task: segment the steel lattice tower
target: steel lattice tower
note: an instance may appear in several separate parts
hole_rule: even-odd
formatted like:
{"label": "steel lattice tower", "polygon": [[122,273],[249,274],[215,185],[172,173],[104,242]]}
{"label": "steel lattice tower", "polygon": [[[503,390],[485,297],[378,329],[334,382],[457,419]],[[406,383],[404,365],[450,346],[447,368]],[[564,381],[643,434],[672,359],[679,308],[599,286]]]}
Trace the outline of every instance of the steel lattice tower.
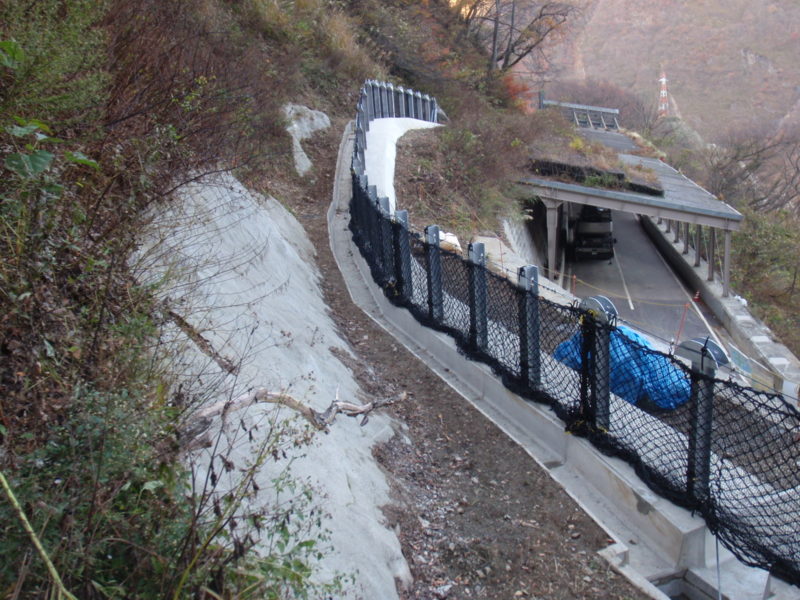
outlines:
{"label": "steel lattice tower", "polygon": [[660,84],[660,89],[658,109],[658,117],[665,117],[669,115],[669,100],[667,84],[667,78],[664,70],[663,69],[659,80]]}

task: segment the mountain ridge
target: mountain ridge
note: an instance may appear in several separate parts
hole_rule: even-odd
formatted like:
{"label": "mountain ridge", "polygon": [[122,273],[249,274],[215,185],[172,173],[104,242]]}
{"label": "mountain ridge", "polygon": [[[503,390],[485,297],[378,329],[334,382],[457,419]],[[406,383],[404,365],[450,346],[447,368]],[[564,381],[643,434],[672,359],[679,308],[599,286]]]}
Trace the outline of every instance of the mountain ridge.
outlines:
{"label": "mountain ridge", "polygon": [[722,0],[589,0],[581,17],[573,23],[573,28],[554,61],[563,78],[607,80],[655,102],[659,91],[658,80],[662,66],[668,78],[670,94],[682,108],[684,118],[706,138],[728,130],[733,124],[750,125],[756,122],[775,130],[786,118],[797,123],[797,111],[792,109],[800,99],[800,45],[800,4],[787,0]]}

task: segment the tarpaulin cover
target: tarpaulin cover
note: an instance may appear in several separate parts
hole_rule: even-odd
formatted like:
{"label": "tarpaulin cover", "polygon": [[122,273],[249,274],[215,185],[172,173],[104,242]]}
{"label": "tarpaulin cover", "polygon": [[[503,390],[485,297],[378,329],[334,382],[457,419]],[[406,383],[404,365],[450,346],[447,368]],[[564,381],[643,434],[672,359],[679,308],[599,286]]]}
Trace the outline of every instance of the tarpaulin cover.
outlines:
{"label": "tarpaulin cover", "polygon": [[[635,405],[645,398],[660,408],[671,410],[687,402],[690,397],[690,380],[684,372],[672,364],[668,357],[654,350],[648,340],[628,327],[618,326],[610,331],[610,386],[613,393],[630,403]],[[556,359],[574,370],[581,370],[581,357],[582,335],[580,331],[570,338],[558,345],[554,353]]]}

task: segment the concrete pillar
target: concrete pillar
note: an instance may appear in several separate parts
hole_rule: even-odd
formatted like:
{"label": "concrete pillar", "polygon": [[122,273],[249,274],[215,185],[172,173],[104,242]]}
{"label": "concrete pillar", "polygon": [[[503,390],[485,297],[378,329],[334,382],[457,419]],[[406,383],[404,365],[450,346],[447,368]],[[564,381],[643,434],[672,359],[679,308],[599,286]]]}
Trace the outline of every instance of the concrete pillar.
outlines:
{"label": "concrete pillar", "polygon": [[674,233],[673,242],[676,243],[679,241],[680,235],[680,229],[681,227],[679,222],[675,221],[673,223],[673,229]]}
{"label": "concrete pillar", "polygon": [[700,266],[701,262],[701,255],[702,233],[702,226],[698,224],[695,231],[695,253],[694,266],[696,267]]}
{"label": "concrete pillar", "polygon": [[548,252],[547,275],[549,279],[554,280],[558,277],[556,275],[557,269],[557,253],[558,221],[558,210],[561,205],[561,201],[546,199],[542,199],[547,211],[547,236]]}
{"label": "concrete pillar", "polygon": [[708,266],[707,281],[714,281],[714,272],[715,250],[715,246],[716,230],[714,227],[710,227],[709,233],[708,256]]}
{"label": "concrete pillar", "polygon": [[723,297],[728,297],[730,292],[730,262],[731,240],[731,230],[724,230],[724,246],[723,269]]}
{"label": "concrete pillar", "polygon": [[683,240],[683,249],[682,254],[687,255],[689,251],[689,222],[682,224],[684,225]]}

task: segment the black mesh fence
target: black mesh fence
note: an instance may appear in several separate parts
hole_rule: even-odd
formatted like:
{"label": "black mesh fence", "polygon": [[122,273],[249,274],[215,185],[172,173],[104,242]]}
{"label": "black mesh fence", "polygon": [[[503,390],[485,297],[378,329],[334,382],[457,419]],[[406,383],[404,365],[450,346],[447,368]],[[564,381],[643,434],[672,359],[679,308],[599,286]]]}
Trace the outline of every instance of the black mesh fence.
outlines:
{"label": "black mesh fence", "polygon": [[[793,583],[800,584],[800,412],[779,395],[758,391],[696,371],[677,358],[653,349],[641,335],[629,328],[606,323],[593,312],[551,302],[539,296],[528,275],[521,273],[518,283],[487,270],[476,244],[467,258],[439,247],[439,228],[429,227],[423,235],[409,231],[406,212],[392,212],[369,185],[363,169],[366,136],[357,130],[353,164],[353,189],[350,226],[354,240],[371,269],[373,277],[393,303],[408,308],[421,323],[452,335],[463,354],[488,364],[510,389],[529,399],[546,404],[565,422],[565,429],[589,439],[602,452],[625,459],[655,492],[702,515],[723,544],[746,564],[765,568]],[[368,82],[359,105],[358,123],[366,130],[371,119],[389,115],[375,110],[382,98],[396,98],[386,109],[398,113],[415,109],[428,121],[436,118],[436,101],[408,90],[382,88],[375,82]]]}

